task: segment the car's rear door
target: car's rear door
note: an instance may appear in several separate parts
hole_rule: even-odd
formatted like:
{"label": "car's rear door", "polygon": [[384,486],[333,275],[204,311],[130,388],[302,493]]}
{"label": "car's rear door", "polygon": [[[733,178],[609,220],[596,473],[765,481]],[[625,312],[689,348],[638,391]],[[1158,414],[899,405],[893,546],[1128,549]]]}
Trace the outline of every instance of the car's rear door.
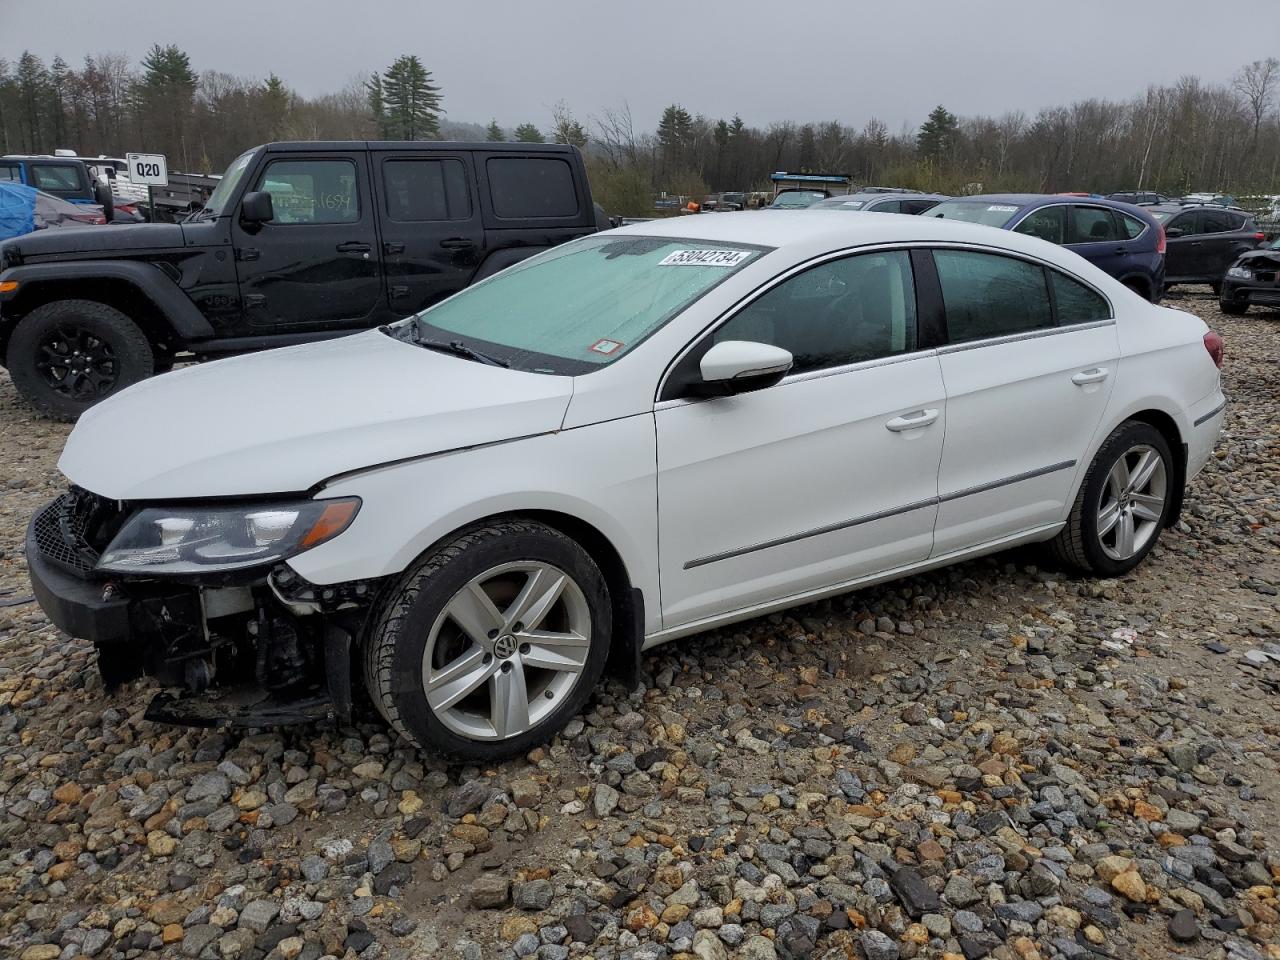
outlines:
{"label": "car's rear door", "polygon": [[1074,490],[1074,482],[1101,419],[1115,379],[1119,350],[1111,304],[1102,294],[1077,279],[1036,262],[986,250],[941,247],[933,252],[946,317],[947,343],[938,350],[947,397],[947,431],[939,475],[940,503],[935,531],[935,557],[1008,538],[1061,521]]}
{"label": "car's rear door", "polygon": [[1235,258],[1234,252],[1237,242],[1236,223],[1243,224],[1243,217],[1226,210],[1204,209],[1202,213],[1201,253],[1203,266],[1202,275],[1212,281],[1219,280],[1227,268]]}
{"label": "car's rear door", "polygon": [[269,192],[273,198],[274,220],[260,225],[244,224],[237,215],[233,222],[232,233],[244,315],[254,327],[265,330],[318,331],[369,326],[382,300],[382,278],[366,151],[324,151],[309,154],[287,152],[269,155],[256,172],[251,190]]}
{"label": "car's rear door", "polygon": [[668,386],[695,371],[700,357],[715,341],[742,340],[769,343],[793,352],[794,371],[773,387],[735,396],[696,400],[662,394],[655,412],[658,447],[659,550],[664,628],[672,628],[925,560],[931,547],[945,418],[940,364],[919,324],[910,253],[898,249],[840,257],[790,275],[754,298],[692,347],[667,380]]}
{"label": "car's rear door", "polygon": [[381,245],[388,307],[394,314],[405,315],[419,311],[468,285],[485,253],[485,234],[476,197],[475,177],[468,151],[397,151],[372,152],[377,209],[381,220]]}
{"label": "car's rear door", "polygon": [[1117,213],[1109,208],[1084,204],[1073,204],[1070,209],[1067,246],[1113,277],[1119,277],[1126,271],[1129,246]]}

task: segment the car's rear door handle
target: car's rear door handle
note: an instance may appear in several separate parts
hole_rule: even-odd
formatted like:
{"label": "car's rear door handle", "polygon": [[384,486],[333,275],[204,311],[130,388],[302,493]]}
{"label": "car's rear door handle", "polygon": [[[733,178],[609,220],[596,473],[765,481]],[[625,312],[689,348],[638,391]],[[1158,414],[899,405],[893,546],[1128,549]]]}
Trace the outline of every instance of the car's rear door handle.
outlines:
{"label": "car's rear door handle", "polygon": [[448,238],[440,241],[440,246],[445,249],[460,250],[476,248],[476,242],[467,238]]}
{"label": "car's rear door handle", "polygon": [[385,254],[391,255],[395,255],[404,253],[407,245],[403,242],[393,241],[389,241],[383,243],[383,250]]}
{"label": "car's rear door handle", "polygon": [[354,253],[352,252],[367,253],[372,249],[370,244],[365,242],[351,241],[336,244],[336,251],[343,253]]}
{"label": "car's rear door handle", "polygon": [[1095,367],[1076,373],[1071,379],[1073,384],[1080,386],[1103,382],[1109,375],[1109,371],[1107,368]]}
{"label": "car's rear door handle", "polygon": [[929,426],[937,420],[939,415],[939,409],[931,408],[917,411],[890,419],[885,423],[885,427],[892,432],[902,432]]}

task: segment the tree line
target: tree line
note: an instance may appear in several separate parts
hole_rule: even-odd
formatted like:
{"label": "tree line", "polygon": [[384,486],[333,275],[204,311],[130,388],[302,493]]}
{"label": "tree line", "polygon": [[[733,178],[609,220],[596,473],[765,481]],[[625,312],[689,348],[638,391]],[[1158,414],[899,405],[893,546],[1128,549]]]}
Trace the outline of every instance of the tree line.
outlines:
{"label": "tree line", "polygon": [[1241,195],[1280,192],[1280,62],[1273,57],[1245,65],[1227,82],[1208,82],[1191,75],[1122,100],[1094,99],[997,116],[963,116],[938,105],[920,126],[892,131],[877,118],[856,129],[835,118],[824,122],[781,121],[754,127],[739,115],[715,119],[671,103],[648,129],[625,104],[580,118],[561,100],[540,123],[533,118],[513,128],[445,120],[443,92],[417,56],[400,56],[385,71],[354,80],[338,92],[309,98],[296,93],[280,77],[246,78],[211,70],[197,72],[179,47],[155,45],[136,66],[121,54],[87,55],[77,68],[58,56],[49,64],[27,51],[15,63],[0,59],[0,153],[48,153],[61,146],[89,156],[137,151],[165,153],[174,170],[218,172],[247,146],[284,139],[476,139],[571,143],[585,150],[595,193],[610,212],[637,215],[652,213],[655,192],[696,197],[711,191],[767,189],[771,171],[847,173],[859,184],[885,184],[946,192],[1152,189],[1171,194],[1220,189]]}

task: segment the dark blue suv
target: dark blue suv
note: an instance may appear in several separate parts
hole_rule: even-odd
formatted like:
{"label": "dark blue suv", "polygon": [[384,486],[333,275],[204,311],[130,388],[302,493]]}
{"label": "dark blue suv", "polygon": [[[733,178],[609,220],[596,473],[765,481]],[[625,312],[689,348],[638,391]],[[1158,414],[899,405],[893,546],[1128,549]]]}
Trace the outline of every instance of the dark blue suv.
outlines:
{"label": "dark blue suv", "polygon": [[1097,198],[1082,198],[1064,195],[1018,194],[995,194],[950,199],[939,204],[922,215],[978,223],[1026,234],[1066,246],[1152,302],[1159,302],[1163,292],[1165,267],[1165,234],[1158,221],[1146,209],[1126,203]]}

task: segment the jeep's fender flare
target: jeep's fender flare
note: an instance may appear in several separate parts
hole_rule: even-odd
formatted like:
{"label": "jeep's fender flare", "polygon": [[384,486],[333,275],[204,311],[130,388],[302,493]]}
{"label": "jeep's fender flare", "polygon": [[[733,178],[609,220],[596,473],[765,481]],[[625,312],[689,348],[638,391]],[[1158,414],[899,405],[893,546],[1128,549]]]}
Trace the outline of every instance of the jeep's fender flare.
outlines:
{"label": "jeep's fender flare", "polygon": [[61,281],[107,279],[123,281],[130,284],[151,301],[177,336],[184,340],[206,339],[215,336],[215,330],[195,305],[177,285],[157,268],[145,262],[129,261],[83,261],[64,263],[43,263],[14,266],[0,274],[4,281],[18,281],[18,288],[10,294],[0,296],[0,304],[24,295],[24,286],[32,284],[56,284]]}
{"label": "jeep's fender flare", "polygon": [[484,279],[510,266],[529,258],[550,248],[546,246],[522,247],[506,248],[495,251],[484,260],[472,278],[473,283]]}

